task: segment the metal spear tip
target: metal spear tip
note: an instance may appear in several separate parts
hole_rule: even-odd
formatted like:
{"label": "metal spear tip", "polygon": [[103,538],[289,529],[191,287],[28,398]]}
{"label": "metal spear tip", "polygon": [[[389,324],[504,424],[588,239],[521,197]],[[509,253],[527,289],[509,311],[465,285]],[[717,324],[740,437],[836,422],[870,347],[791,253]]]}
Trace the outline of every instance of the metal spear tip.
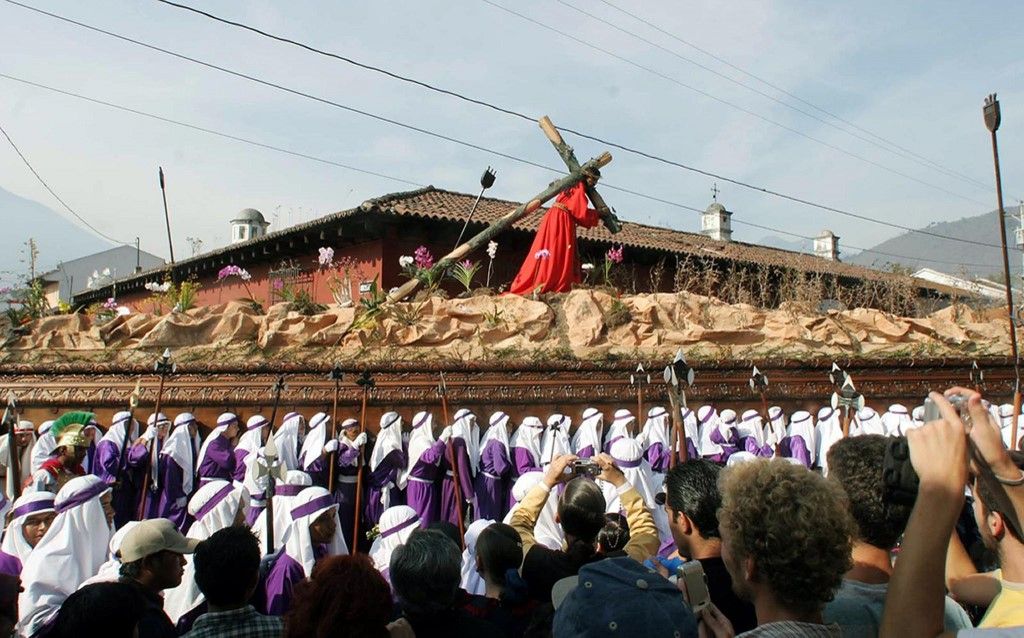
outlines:
{"label": "metal spear tip", "polygon": [[984,121],[989,131],[994,133],[999,128],[1001,121],[1001,113],[998,99],[995,93],[987,95],[983,109]]}
{"label": "metal spear tip", "polygon": [[495,182],[496,177],[496,173],[489,165],[481,177],[480,180],[481,187],[485,190],[491,187]]}
{"label": "metal spear tip", "polygon": [[278,452],[275,441],[273,436],[271,436],[264,447],[263,455],[267,460],[269,465],[278,458]]}
{"label": "metal spear tip", "polygon": [[676,378],[674,373],[674,369],[672,365],[669,365],[664,368],[663,377],[665,382],[673,386],[677,386],[678,382]]}
{"label": "metal spear tip", "polygon": [[835,392],[831,396],[830,404],[833,410],[838,409],[840,401],[839,393]]}
{"label": "metal spear tip", "polygon": [[329,378],[334,381],[338,382],[342,381],[344,376],[342,367],[338,364],[335,364],[329,374]]}

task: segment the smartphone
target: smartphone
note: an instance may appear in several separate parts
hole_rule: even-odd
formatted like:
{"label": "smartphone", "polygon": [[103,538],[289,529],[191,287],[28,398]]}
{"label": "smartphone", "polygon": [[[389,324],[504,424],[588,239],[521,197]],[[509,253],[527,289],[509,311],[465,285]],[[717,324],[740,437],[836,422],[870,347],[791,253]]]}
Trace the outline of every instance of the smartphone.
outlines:
{"label": "smartphone", "polygon": [[691,560],[681,564],[677,570],[677,579],[685,584],[686,600],[694,614],[698,614],[711,603],[705,574],[701,563],[696,560]]}

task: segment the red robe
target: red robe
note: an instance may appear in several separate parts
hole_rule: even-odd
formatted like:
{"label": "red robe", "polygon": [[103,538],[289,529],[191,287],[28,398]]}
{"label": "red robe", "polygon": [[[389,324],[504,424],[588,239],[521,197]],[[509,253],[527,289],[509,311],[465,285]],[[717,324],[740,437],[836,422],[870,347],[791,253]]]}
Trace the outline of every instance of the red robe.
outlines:
{"label": "red robe", "polygon": [[519,272],[512,282],[509,293],[529,296],[540,287],[540,292],[566,292],[581,281],[580,265],[577,253],[576,236],[577,223],[587,228],[594,227],[600,220],[596,210],[589,208],[584,183],[578,183],[560,194],[542,220],[532,245]]}

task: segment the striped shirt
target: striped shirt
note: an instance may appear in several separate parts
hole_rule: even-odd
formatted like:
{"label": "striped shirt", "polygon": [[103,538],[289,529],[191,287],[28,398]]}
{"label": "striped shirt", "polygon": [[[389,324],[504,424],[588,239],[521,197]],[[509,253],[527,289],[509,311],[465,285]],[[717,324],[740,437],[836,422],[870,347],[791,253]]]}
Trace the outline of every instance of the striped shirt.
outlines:
{"label": "striped shirt", "polygon": [[251,605],[242,608],[223,612],[213,612],[202,615],[195,622],[191,631],[185,634],[185,638],[280,638],[283,634],[283,620],[279,617],[260,615]]}

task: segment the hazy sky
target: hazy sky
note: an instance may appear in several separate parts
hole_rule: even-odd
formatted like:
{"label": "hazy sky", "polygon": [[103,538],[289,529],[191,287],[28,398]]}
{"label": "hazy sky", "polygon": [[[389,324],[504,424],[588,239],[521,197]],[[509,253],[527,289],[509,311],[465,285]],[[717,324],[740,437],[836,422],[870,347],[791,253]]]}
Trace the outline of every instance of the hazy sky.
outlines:
{"label": "hazy sky", "polygon": [[[910,2],[610,1],[678,37],[814,105],[798,101],[596,0],[490,0],[631,61],[614,58],[478,0],[342,2],[186,2],[216,14],[525,113],[700,168],[833,206],[914,226],[978,214],[995,208],[990,142],[980,114],[985,94],[998,90],[1004,111],[1000,140],[1007,204],[1024,189],[1024,2]],[[156,166],[166,170],[176,255],[188,255],[186,236],[202,238],[206,249],[227,243],[230,218],[243,207],[258,207],[279,228],[411,186],[165,124],[0,78],[0,122],[57,192],[101,231],[167,256]],[[66,24],[0,0],[0,73],[414,182],[476,193],[480,172],[490,164],[499,174],[491,195],[522,200],[543,189],[554,173],[373,120]],[[23,0],[30,5],[340,103],[556,168],[561,164],[536,125],[335,61],[156,2]],[[808,235],[829,227],[851,245],[868,247],[900,231],[839,216],[719,182],[720,200],[741,219]],[[708,206],[713,179],[611,149],[615,159],[605,172],[607,183],[692,207]],[[626,219],[696,231],[697,214],[605,188],[604,197]],[[60,209],[0,139],[0,187]],[[567,135],[582,160],[607,149],[603,145]],[[835,125],[831,126],[694,65],[695,62]],[[649,40],[662,50],[576,11],[572,4]],[[769,233],[737,225],[737,239],[756,240]],[[913,161],[874,134],[928,160]],[[815,106],[838,115],[863,131],[815,110]]]}

